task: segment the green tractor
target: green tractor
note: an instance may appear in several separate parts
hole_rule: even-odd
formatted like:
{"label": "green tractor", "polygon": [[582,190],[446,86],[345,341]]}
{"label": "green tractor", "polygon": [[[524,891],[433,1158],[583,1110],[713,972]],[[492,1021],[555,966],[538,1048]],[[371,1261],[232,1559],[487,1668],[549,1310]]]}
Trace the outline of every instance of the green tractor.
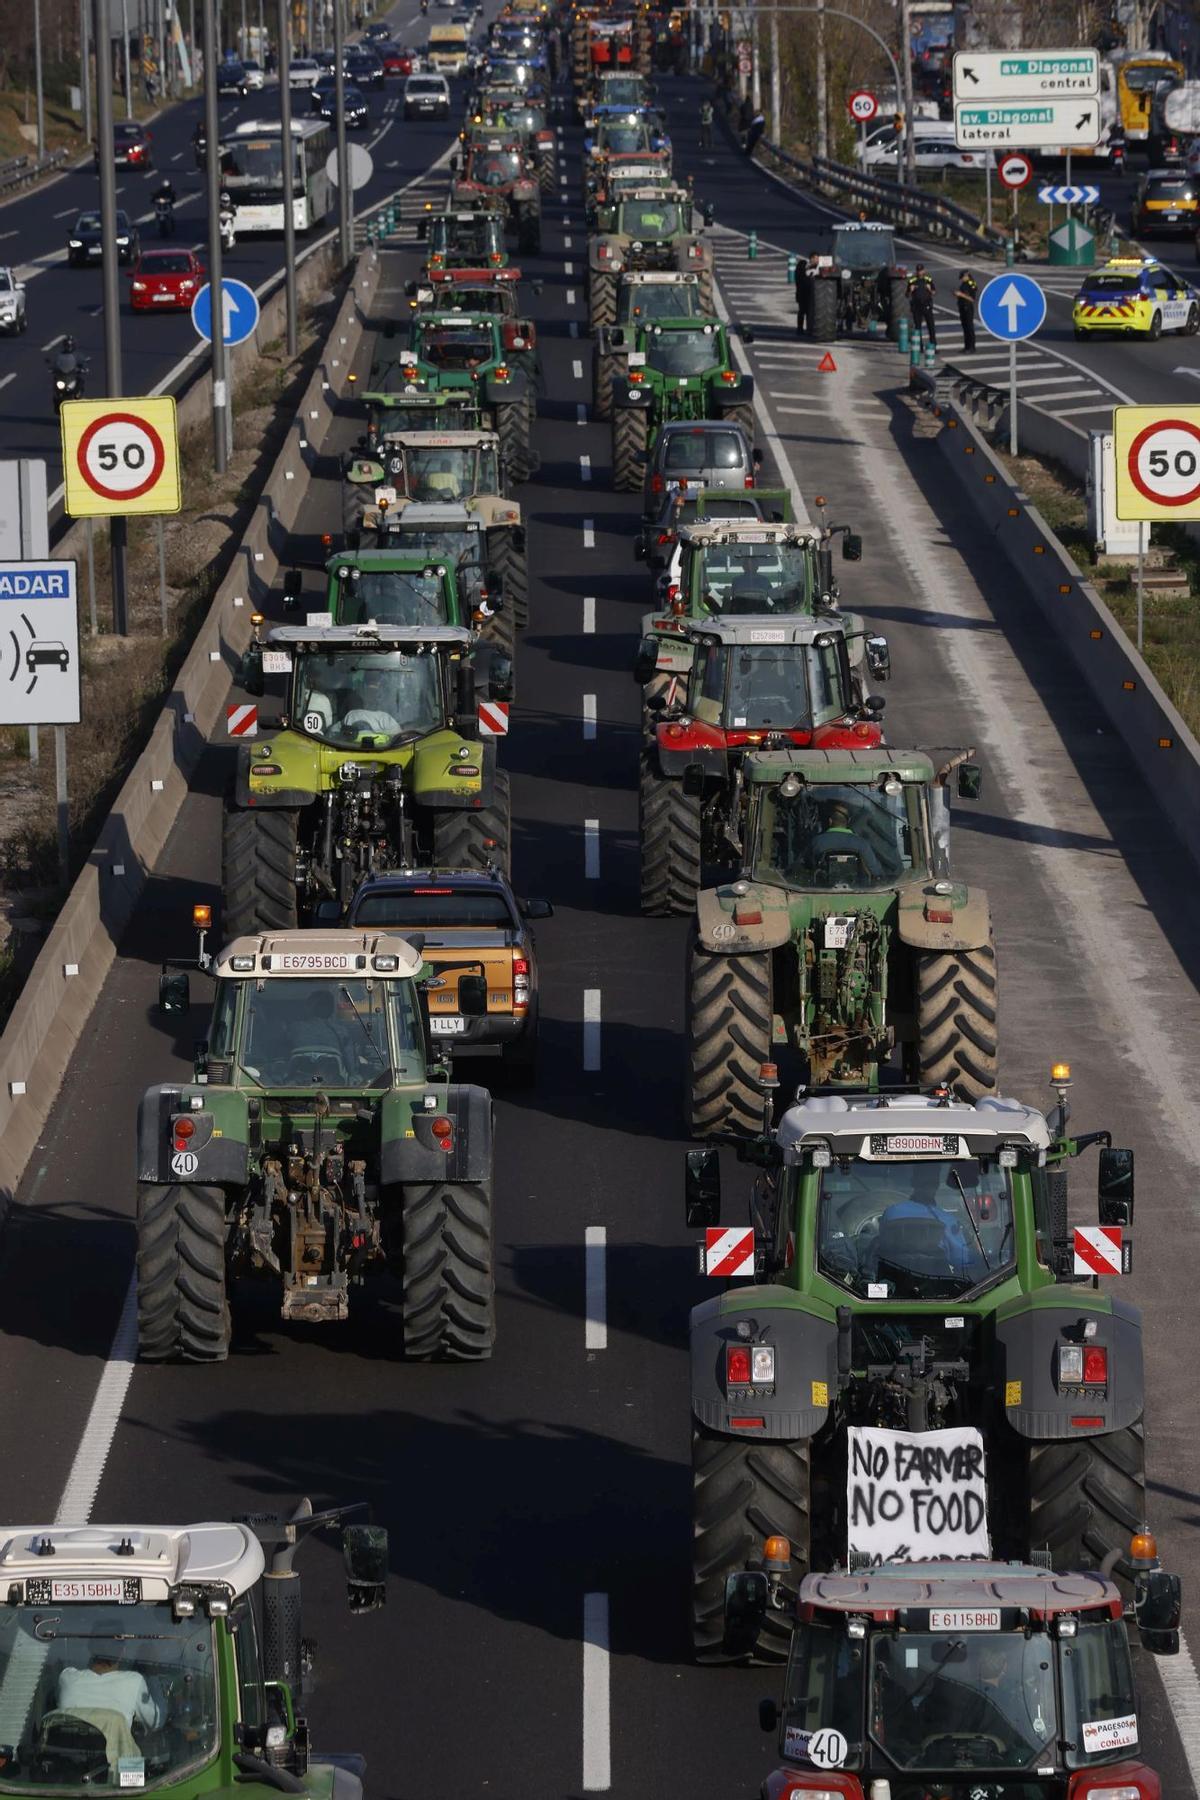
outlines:
{"label": "green tractor", "polygon": [[471,206],[497,211],[515,237],[519,254],[539,254],[541,247],[541,187],[536,162],[515,137],[505,135],[467,143],[462,163],[457,155],[451,157],[450,168],[453,179],[451,200],[456,209]]}
{"label": "green tractor", "polygon": [[763,1067],[757,1132],[740,1141],[738,1157],[756,1169],[748,1232],[721,1230],[719,1150],[712,1145],[687,1153],[687,1225],[705,1228],[705,1271],[742,1277],[691,1312],[694,1651],[701,1661],[780,1660],[788,1649],[788,1609],[769,1608],[748,1640],[731,1645],[723,1613],[727,1580],[763,1558],[763,1538],[781,1538],[787,1600],[810,1570],[856,1570],[891,1559],[963,1568],[967,1557],[1048,1563],[1056,1571],[1100,1570],[1131,1586],[1146,1514],[1141,1316],[1136,1308],[1079,1276],[1067,1216],[1067,1161],[1099,1143],[1098,1233],[1124,1268],[1133,1209],[1133,1151],[1113,1148],[1108,1131],[1068,1134],[1064,1064],[1054,1070],[1059,1103],[1048,1115],[1009,1097],[968,1098],[949,1086],[872,1093],[803,1090],[774,1126],[770,1124],[776,1069]]}
{"label": "green tractor", "polygon": [[618,276],[630,269],[673,269],[698,276],[701,309],[708,315],[714,312],[713,260],[711,247],[701,233],[712,221],[712,207],[697,208],[686,188],[651,187],[627,193],[615,208],[615,215],[589,238],[589,330],[614,322]]}
{"label": "green tractor", "polygon": [[[461,560],[449,535],[432,552],[412,534],[394,533],[371,548],[342,549],[325,564],[330,622],[339,626],[399,625],[420,628],[427,625],[448,625],[465,629],[481,641],[473,655],[478,694],[488,698],[491,674],[484,645],[501,651],[499,678],[503,696],[512,697],[512,629],[505,608],[502,582],[493,576],[491,584],[476,561]],[[301,579],[298,569],[285,578],[284,609],[298,603]],[[475,546],[465,537],[460,555]]]}
{"label": "green tractor", "polygon": [[480,739],[475,659],[486,655],[488,706],[503,705],[511,691],[511,665],[494,648],[473,646],[470,634],[457,626],[279,626],[246,654],[239,679],[247,694],[262,694],[267,674],[287,675],[288,692],[283,719],[239,746],[236,773],[223,815],[224,928],[230,934],[289,929],[347,905],[363,876],[378,868],[423,864],[461,867],[509,864],[509,777],[497,767],[493,738]]}
{"label": "green tractor", "polygon": [[618,492],[638,492],[643,485],[647,449],[660,425],[669,420],[720,420],[740,426],[752,442],[754,431],[754,378],[738,370],[732,358],[727,326],[713,318],[665,318],[614,331],[609,337],[613,348],[624,353],[624,368],[616,366],[610,388],[613,485]]}
{"label": "green tractor", "polygon": [[[450,548],[461,566],[479,570],[473,591],[484,600],[483,587],[502,594],[514,624],[525,625],[528,615],[528,569],[525,534],[520,506],[503,492],[499,436],[490,432],[396,435],[376,445],[377,455],[351,463],[344,488],[344,519],[348,543],[365,534],[381,546],[394,545],[397,533],[414,528],[407,515],[418,508],[421,533],[451,532],[454,541]],[[427,547],[439,550],[436,539]]]}
{"label": "green tractor", "polygon": [[[239,1279],[269,1282],[279,1294],[281,1319],[313,1325],[347,1320],[352,1290],[389,1270],[401,1285],[400,1334],[408,1358],[464,1361],[490,1358],[495,1335],[492,1211],[493,1125],[491,1100],[484,1088],[451,1083],[446,1062],[432,1054],[422,984],[433,972],[407,937],[359,929],[320,928],[235,937],[213,958],[200,943],[196,966],[216,979],[208,1038],[197,1047],[194,1079],[149,1087],[138,1113],[137,1295],[139,1356],[149,1361],[218,1362],[229,1356],[231,1291]],[[160,1009],[174,1016],[189,1006],[187,963],[171,961],[160,977]],[[487,1010],[486,983],[477,978],[459,993],[462,1015]]]}
{"label": "green tractor", "polygon": [[362,392],[354,385],[357,402],[366,412],[368,429],[355,440],[354,452],[347,457],[347,468],[361,458],[378,461],[379,447],[385,437],[393,433],[479,429],[482,413],[478,395],[458,392],[426,392],[412,382],[408,366],[401,364],[395,351],[375,360],[368,387]]}
{"label": "green tractor", "polygon": [[474,400],[480,406],[485,426],[498,434],[506,482],[525,482],[538,466],[532,437],[537,414],[537,389],[527,370],[510,360],[505,350],[501,320],[491,313],[417,312],[410,321],[408,346],[399,352],[399,361],[412,385],[429,392],[446,392]]}
{"label": "green tractor", "polygon": [[340,1532],[350,1613],[359,1615],[384,1606],[389,1567],[387,1530],[373,1525],[365,1503],[315,1512],[306,1498],[291,1512],[188,1524],[46,1525],[2,1528],[5,1601],[0,1606],[0,1690],[6,1698],[4,1788],[13,1795],[135,1790],[149,1800],[185,1793],[192,1800],[237,1793],[239,1800],[267,1800],[281,1790],[310,1796],[310,1800],[362,1800],[365,1761],[354,1753],[322,1753],[312,1747],[302,1710],[313,1647],[302,1638],[302,1585],[293,1565],[299,1548],[314,1531]]}
{"label": "green tractor", "polygon": [[604,420],[611,418],[611,392],[614,379],[626,374],[626,359],[638,327],[647,322],[681,318],[691,320],[712,317],[701,305],[699,277],[679,271],[630,271],[622,275],[617,284],[613,323],[598,327],[593,337],[593,418]]}
{"label": "green tractor", "polygon": [[981,775],[964,750],[937,764],[927,753],[848,743],[824,750],[764,748],[745,759],[742,872],[738,879],[698,895],[688,971],[688,1124],[696,1137],[755,1128],[761,1114],[760,1071],[762,1064],[794,1057],[804,1080],[823,1086],[876,1087],[893,1052],[900,1050],[908,1081],[949,1084],[975,1098],[993,1093],[997,1081],[998,985],[990,909],[986,894],[950,877],[948,786],[953,774],[961,797],[975,798]]}
{"label": "green tractor", "polygon": [[429,272],[456,268],[505,267],[509,259],[504,240],[504,214],[486,209],[450,209],[440,213],[429,212],[418,220],[417,238],[428,246],[424,267]]}

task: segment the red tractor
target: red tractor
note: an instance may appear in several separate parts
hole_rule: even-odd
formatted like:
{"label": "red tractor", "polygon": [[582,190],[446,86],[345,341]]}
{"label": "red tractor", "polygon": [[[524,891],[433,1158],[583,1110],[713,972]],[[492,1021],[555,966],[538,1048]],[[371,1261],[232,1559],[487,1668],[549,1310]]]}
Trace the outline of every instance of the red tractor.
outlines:
{"label": "red tractor", "polygon": [[498,137],[468,144],[460,171],[459,157],[452,157],[450,166],[454,179],[451,204],[455,207],[475,206],[503,213],[515,234],[519,253],[539,253],[541,244],[541,190],[537,162],[525,152],[518,140]]}

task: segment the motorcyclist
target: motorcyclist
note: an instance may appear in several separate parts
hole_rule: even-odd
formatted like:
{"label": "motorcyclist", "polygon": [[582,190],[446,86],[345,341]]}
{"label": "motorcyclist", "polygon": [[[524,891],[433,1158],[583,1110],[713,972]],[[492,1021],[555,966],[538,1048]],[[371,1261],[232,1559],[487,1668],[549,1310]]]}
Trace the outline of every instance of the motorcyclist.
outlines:
{"label": "motorcyclist", "polygon": [[75,338],[68,334],[63,340],[50,366],[54,381],[54,398],[56,406],[61,404],[63,399],[77,398],[83,395],[86,362],[78,355]]}
{"label": "motorcyclist", "polygon": [[227,190],[222,190],[219,197],[219,227],[223,248],[232,251],[236,242],[236,231],[235,220],[236,208],[231,195]]}
{"label": "motorcyclist", "polygon": [[175,226],[174,210],[176,202],[176,192],[168,176],[152,195],[157,224],[160,235],[174,234]]}
{"label": "motorcyclist", "polygon": [[699,112],[700,134],[700,147],[706,150],[712,148],[712,130],[714,115],[714,107],[711,99],[707,98],[701,102]]}

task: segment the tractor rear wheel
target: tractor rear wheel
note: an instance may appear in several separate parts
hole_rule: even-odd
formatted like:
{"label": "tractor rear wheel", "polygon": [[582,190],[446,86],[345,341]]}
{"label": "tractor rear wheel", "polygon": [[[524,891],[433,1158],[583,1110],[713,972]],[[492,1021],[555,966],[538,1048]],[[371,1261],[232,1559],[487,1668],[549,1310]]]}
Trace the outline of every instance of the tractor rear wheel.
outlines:
{"label": "tractor rear wheel", "polygon": [[615,317],[616,293],[616,277],[610,273],[594,271],[590,272],[588,289],[589,331],[593,333],[601,326],[613,324]]}
{"label": "tractor rear wheel", "polygon": [[539,189],[544,194],[552,194],[557,187],[555,162],[553,158],[544,159],[539,162]]}
{"label": "tractor rear wheel", "polygon": [[619,492],[635,492],[641,489],[643,482],[642,456],[647,446],[649,421],[648,414],[640,408],[620,407],[612,411],[612,469],[614,489]]}
{"label": "tractor rear wheel", "polygon": [[593,387],[592,414],[594,419],[604,421],[612,417],[612,383],[618,359],[602,354],[597,348],[593,358]]}
{"label": "tractor rear wheel", "polygon": [[247,809],[227,807],[222,822],[222,927],[225,940],[264,931],[295,929],[298,923],[296,876],[299,817],[297,810],[277,808]]}
{"label": "tractor rear wheel", "polygon": [[137,1208],[137,1263],[138,1357],[144,1361],[215,1362],[228,1358],[230,1321],[226,1281],[226,1209],[224,1192],[216,1186],[139,1184]]}
{"label": "tractor rear wheel", "polygon": [[639,827],[642,913],[653,916],[681,915],[692,912],[701,877],[701,811],[699,797],[686,794],[681,781],[662,777],[657,768],[657,753],[652,747],[642,755],[639,784]]}
{"label": "tractor rear wheel", "polygon": [[727,1648],[724,1617],[726,1577],[761,1559],[764,1538],[781,1534],[790,1541],[792,1568],[787,1585],[794,1590],[808,1570],[811,1528],[810,1455],[808,1442],[739,1441],[710,1431],[693,1423],[692,1442],[693,1500],[693,1645],[697,1661],[714,1665],[736,1660],[773,1664],[785,1661],[791,1637],[791,1610],[769,1609],[754,1645],[748,1653]]}
{"label": "tractor rear wheel", "polygon": [[449,809],[435,813],[433,819],[433,857],[435,866],[443,868],[475,868],[494,864],[507,875],[510,868],[511,819],[509,776],[507,770],[495,769],[491,803],[479,809]]}
{"label": "tractor rear wheel", "polygon": [[1029,1442],[1029,1551],[1049,1550],[1055,1571],[1098,1569],[1112,1550],[1120,1553],[1114,1573],[1128,1591],[1135,1575],[1127,1557],[1130,1536],[1141,1528],[1146,1516],[1143,1422],[1139,1422],[1123,1430],[1085,1439]]}
{"label": "tractor rear wheel", "polygon": [[975,949],[944,953],[928,952],[917,955],[916,984],[916,1061],[921,1086],[956,1086],[972,1099],[995,1092],[997,1083],[997,972],[994,942],[990,936],[987,944]]}
{"label": "tractor rear wheel", "polygon": [[753,1134],[762,1128],[763,1106],[760,1072],[763,1063],[772,1060],[772,976],[770,951],[733,955],[708,953],[693,939],[690,950],[687,1003],[688,1072],[687,1123],[691,1136],[702,1137],[728,1129]]}
{"label": "tractor rear wheel", "polygon": [[504,528],[495,528],[487,533],[487,554],[489,568],[501,576],[503,584],[505,607],[515,627],[527,626],[529,616],[528,593],[528,569],[526,553],[518,548],[510,531]]}
{"label": "tractor rear wheel", "polygon": [[403,1336],[405,1355],[411,1359],[452,1361],[485,1360],[491,1356],[495,1340],[494,1271],[491,1183],[438,1183],[406,1186],[402,1191],[402,1238]]}
{"label": "tractor rear wheel", "polygon": [[715,313],[714,294],[714,270],[711,263],[706,263],[697,271],[698,281],[698,298],[701,312],[705,314]]}
{"label": "tractor rear wheel", "polygon": [[719,408],[718,416],[723,420],[737,425],[742,428],[749,442],[753,444],[755,433],[755,421],[753,403],[741,402],[732,406]]}
{"label": "tractor rear wheel", "polygon": [[496,427],[500,442],[501,455],[509,482],[515,485],[528,480],[534,465],[530,425],[530,415],[526,396],[522,394],[495,407]]}
{"label": "tractor rear wheel", "polygon": [[813,342],[836,342],[837,329],[839,293],[836,281],[815,277],[810,281],[808,307],[808,335]]}

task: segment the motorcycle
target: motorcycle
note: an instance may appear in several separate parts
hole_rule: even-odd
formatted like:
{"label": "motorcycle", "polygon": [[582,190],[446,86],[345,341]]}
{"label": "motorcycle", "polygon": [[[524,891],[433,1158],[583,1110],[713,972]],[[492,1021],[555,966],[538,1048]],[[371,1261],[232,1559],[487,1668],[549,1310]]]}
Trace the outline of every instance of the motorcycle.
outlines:
{"label": "motorcycle", "polygon": [[83,398],[85,391],[86,361],[72,354],[66,354],[56,358],[52,364],[48,364],[53,373],[53,386],[52,395],[56,413],[65,401]]}
{"label": "motorcycle", "polygon": [[157,196],[154,202],[157,229],[160,237],[174,236],[176,229],[176,224],[174,210],[174,201],[164,196]]}

